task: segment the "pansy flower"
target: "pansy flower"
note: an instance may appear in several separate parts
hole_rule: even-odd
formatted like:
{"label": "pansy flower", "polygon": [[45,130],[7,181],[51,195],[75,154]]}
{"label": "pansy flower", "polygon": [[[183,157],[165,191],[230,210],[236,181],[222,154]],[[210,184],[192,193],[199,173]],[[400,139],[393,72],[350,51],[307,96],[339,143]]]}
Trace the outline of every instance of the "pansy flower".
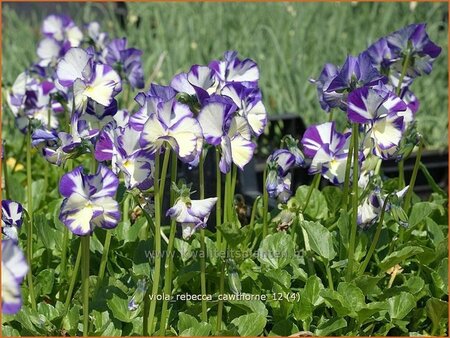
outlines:
{"label": "pansy flower", "polygon": [[338,107],[345,111],[346,108],[347,94],[351,92],[355,89],[364,86],[371,86],[376,85],[380,82],[387,83],[387,78],[381,74],[379,72],[373,65],[369,57],[366,53],[361,53],[358,57],[348,56],[344,64],[337,74],[329,81],[327,83],[323,88],[324,95],[330,95],[334,100],[329,102],[336,102]]}
{"label": "pansy flower", "polygon": [[125,178],[125,184],[127,189],[132,189],[136,187],[142,190],[148,189],[153,185],[154,163],[152,156],[141,148],[140,143],[140,132],[136,131],[132,126],[128,126],[112,128],[109,126],[102,131],[96,144],[95,153],[96,160],[103,161],[109,160],[112,161],[112,169],[116,174],[123,173]]}
{"label": "pansy flower", "polygon": [[176,101],[174,97],[166,101],[164,101],[152,96],[153,97],[146,97],[144,105],[147,108],[149,116],[143,128],[141,138],[141,146],[152,154],[156,153],[166,141],[172,148],[183,162],[189,163],[196,158],[198,151],[198,142],[202,140],[202,130],[199,123],[194,117],[192,112],[187,105]]}
{"label": "pansy flower", "polygon": [[55,39],[56,41],[63,42],[67,41],[70,45],[70,47],[78,47],[83,39],[83,35],[80,29],[78,28],[70,17],[63,15],[49,15],[43,22],[41,30],[42,34],[47,37]]}
{"label": "pansy flower", "polygon": [[108,41],[108,33],[100,31],[100,25],[98,22],[94,21],[89,23],[86,26],[86,31],[89,38],[90,38],[94,45],[97,51],[103,51],[106,47],[106,45]]}
{"label": "pansy flower", "polygon": [[59,61],[56,72],[59,84],[64,87],[73,87],[75,108],[79,113],[83,112],[87,104],[89,98],[107,108],[110,105],[113,99],[122,89],[119,75],[113,70],[111,66],[94,62],[91,55],[81,48],[71,48],[61,60]]}
{"label": "pansy flower", "polygon": [[406,112],[408,107],[405,102],[391,92],[385,90],[381,87],[376,89],[364,87],[356,90],[349,95],[348,108],[347,112],[349,120],[356,123],[367,125],[367,132],[366,136],[372,140],[374,145],[373,149],[373,153],[383,159],[390,158],[397,149],[402,137],[404,130],[404,118],[401,114]]}
{"label": "pansy flower", "polygon": [[10,90],[7,91],[7,102],[16,119],[17,127],[24,133],[30,120],[37,120],[43,126],[49,129],[56,129],[59,124],[57,115],[63,112],[63,108],[61,104],[54,99],[52,95],[57,92],[55,85],[50,80],[39,80],[32,77],[25,71],[18,76]]}
{"label": "pansy flower", "polygon": [[1,269],[2,291],[2,310],[4,314],[16,314],[20,309],[22,304],[21,289],[21,284],[29,268],[25,258],[25,256],[21,250],[13,240],[2,240],[2,264]]}
{"label": "pansy flower", "polygon": [[120,219],[119,203],[114,199],[118,187],[119,181],[112,171],[105,166],[100,164],[95,174],[85,174],[81,166],[66,174],[61,179],[59,189],[64,198],[61,208],[59,218],[73,233],[80,236],[89,235],[94,231],[95,227],[100,227],[106,229],[111,229],[116,227]]}
{"label": "pansy flower", "polygon": [[214,95],[202,109],[199,114],[198,119],[202,129],[206,142],[214,146],[220,146],[222,155],[219,164],[220,169],[222,173],[226,173],[230,171],[232,163],[238,166],[241,170],[251,159],[256,146],[251,139],[251,130],[245,118],[235,114],[237,106],[230,99],[216,95]]}
{"label": "pansy flower", "polygon": [[424,74],[429,74],[432,70],[433,61],[441,54],[441,48],[431,41],[426,31],[426,24],[421,24],[412,24],[392,33],[386,37],[387,43],[393,54],[397,57],[397,61],[394,65],[398,72],[402,71],[403,65],[407,55],[409,59],[406,75],[414,77]]}
{"label": "pansy flower", "polygon": [[286,203],[292,194],[291,189],[291,175],[288,170],[295,166],[295,156],[287,150],[283,149],[279,149],[269,156],[267,163],[267,176],[265,184],[268,195],[272,198],[278,198],[282,203]]}
{"label": "pansy flower", "polygon": [[202,104],[213,94],[217,92],[217,88],[218,82],[215,77],[213,71],[207,66],[193,65],[188,73],[178,73],[171,81],[170,85],[177,93],[183,93],[195,98],[198,103]]}
{"label": "pansy flower", "polygon": [[305,132],[302,139],[303,149],[305,154],[312,159],[309,171],[310,174],[320,173],[334,184],[340,184],[344,182],[345,176],[345,170],[347,161],[349,141],[351,134],[347,133],[343,134],[336,131],[335,122],[329,122],[318,125],[311,125]]}
{"label": "pansy flower", "polygon": [[247,121],[254,135],[258,136],[262,134],[267,122],[267,115],[265,107],[262,101],[262,96],[260,90],[256,87],[248,87],[240,83],[229,83],[221,91],[221,95],[227,96],[231,98],[238,108],[237,114],[245,118]]}
{"label": "pansy flower", "polygon": [[105,49],[103,51],[103,57],[106,63],[118,71],[119,74],[123,74],[133,88],[144,88],[145,85],[144,80],[142,64],[141,59],[142,51],[134,48],[127,48],[127,41],[126,37],[121,39],[115,39],[109,42]]}
{"label": "pansy flower", "polygon": [[327,91],[323,90],[328,87],[331,81],[336,77],[339,72],[338,67],[332,64],[325,64],[323,69],[317,80],[313,79],[310,79],[310,82],[317,85],[317,91],[320,105],[322,109],[328,112],[333,108],[341,105],[342,94],[331,90]]}
{"label": "pansy flower", "polygon": [[228,51],[224,53],[224,60],[215,60],[210,62],[209,66],[214,72],[214,77],[218,80],[220,88],[231,82],[243,82],[256,85],[259,79],[259,70],[257,64],[253,60],[249,59],[240,60],[237,55],[237,51]]}
{"label": "pansy flower", "polygon": [[176,200],[174,206],[167,211],[166,215],[180,223],[182,227],[182,235],[184,239],[189,239],[197,229],[206,227],[207,221],[212,210],[218,198],[209,198],[201,200],[191,200],[189,197],[189,193],[182,193],[180,197]]}
{"label": "pansy flower", "polygon": [[23,208],[21,204],[17,202],[9,200],[1,200],[2,210],[2,232],[7,238],[12,240],[16,242],[18,241],[18,233],[23,223]]}

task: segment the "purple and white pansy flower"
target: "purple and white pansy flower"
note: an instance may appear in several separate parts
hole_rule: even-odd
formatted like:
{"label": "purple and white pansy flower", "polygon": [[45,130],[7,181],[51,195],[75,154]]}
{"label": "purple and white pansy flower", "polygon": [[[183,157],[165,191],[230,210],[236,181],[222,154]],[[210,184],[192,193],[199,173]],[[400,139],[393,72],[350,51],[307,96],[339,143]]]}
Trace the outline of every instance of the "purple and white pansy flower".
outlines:
{"label": "purple and white pansy flower", "polygon": [[57,41],[62,42],[66,41],[70,43],[70,47],[77,47],[80,45],[83,38],[83,35],[80,29],[78,28],[70,17],[63,15],[49,15],[43,22],[41,30],[42,33],[45,37],[52,38]]}
{"label": "purple and white pansy flower", "polygon": [[122,88],[120,76],[113,70],[111,66],[94,62],[92,56],[86,51],[80,48],[71,48],[61,60],[59,61],[56,72],[59,84],[63,87],[73,87],[75,108],[79,113],[83,112],[87,105],[88,98],[106,107],[110,105],[114,97],[120,92]]}
{"label": "purple and white pansy flower", "polygon": [[194,117],[192,112],[189,107],[185,104],[178,102],[174,97],[166,101],[155,101],[155,97],[146,97],[148,109],[153,109],[143,127],[141,138],[141,146],[152,154],[156,153],[162,147],[164,143],[168,143],[183,162],[188,163],[192,161],[196,158],[198,151],[198,142],[202,140],[202,129],[199,123]]}
{"label": "purple and white pansy flower", "polygon": [[18,241],[18,233],[23,223],[23,208],[21,204],[17,202],[9,200],[1,200],[2,210],[2,216],[1,214],[2,222],[2,232],[6,238],[10,239],[16,242]]}
{"label": "purple and white pansy flower", "polygon": [[24,132],[28,125],[30,120],[36,120],[45,127],[51,129],[56,129],[59,124],[57,115],[63,112],[63,108],[61,104],[54,99],[51,95],[56,93],[55,85],[49,80],[39,80],[30,76],[27,72],[23,72],[18,76],[10,90],[8,90],[6,96],[8,105],[15,117],[17,126],[20,130]]}
{"label": "purple and white pansy flower", "polygon": [[126,37],[121,39],[115,39],[111,40],[103,51],[103,58],[107,64],[117,70],[119,74],[123,74],[123,78],[126,78],[132,87],[141,89],[145,87],[144,77],[141,59],[142,51],[134,48],[127,48],[127,41]]}
{"label": "purple and white pansy flower", "polygon": [[218,89],[218,82],[214,76],[214,72],[207,66],[197,65],[193,65],[190,70],[186,73],[180,73],[175,76],[174,77],[169,85],[178,93],[183,93],[187,94],[191,96],[195,96],[200,104],[203,104],[211,95],[216,93]]}
{"label": "purple and white pansy flower", "polygon": [[278,149],[269,156],[267,160],[267,176],[265,184],[268,195],[272,198],[277,198],[281,203],[286,203],[292,194],[291,189],[291,175],[288,171],[296,165],[296,156],[286,149]]}
{"label": "purple and white pansy flower", "polygon": [[400,142],[405,128],[404,119],[404,114],[408,114],[408,107],[406,103],[397,96],[391,92],[383,89],[383,87],[373,88],[362,87],[352,92],[349,96],[347,113],[349,120],[355,123],[363,124],[367,127],[366,136],[373,141],[373,153],[383,159],[388,159],[395,153]]}
{"label": "purple and white pansy flower", "polygon": [[217,201],[217,198],[209,198],[201,200],[191,200],[189,196],[181,195],[176,201],[172,208],[167,211],[166,215],[176,220],[176,222],[181,224],[182,228],[182,233],[183,239],[189,239],[194,234],[197,229],[206,227],[207,221],[212,210]]}
{"label": "purple and white pansy flower", "polygon": [[118,186],[119,181],[113,172],[105,166],[100,164],[95,174],[85,174],[81,166],[66,174],[61,179],[59,189],[64,198],[61,208],[59,218],[75,235],[83,236],[91,234],[97,226],[106,229],[111,229],[116,227],[120,219],[119,203],[114,199]]}
{"label": "purple and white pansy flower", "polygon": [[230,171],[232,163],[236,165],[242,170],[245,165],[251,160],[256,146],[251,139],[251,130],[245,118],[235,114],[237,108],[231,99],[214,94],[201,110],[198,117],[206,142],[214,146],[220,146],[221,152],[222,153],[219,165],[222,173],[226,173]]}
{"label": "purple and white pansy flower", "polygon": [[127,189],[132,189],[136,187],[142,190],[149,189],[153,184],[154,165],[153,156],[141,148],[140,143],[140,133],[130,125],[123,127],[109,128],[109,126],[102,131],[96,144],[95,153],[96,159],[100,161],[111,161],[113,171],[118,175],[121,171],[124,175],[125,181],[125,185]]}
{"label": "purple and white pansy flower", "polygon": [[214,71],[214,75],[218,82],[220,88],[231,82],[243,82],[256,85],[259,79],[259,70],[257,64],[253,60],[249,59],[240,60],[237,55],[237,51],[228,51],[224,53],[224,60],[215,60],[209,63],[209,67]]}
{"label": "purple and white pansy flower", "polygon": [[248,87],[241,83],[236,82],[228,84],[221,89],[221,95],[227,96],[231,98],[238,108],[237,115],[244,117],[247,121],[253,133],[256,137],[260,136],[263,132],[267,122],[267,113],[264,105],[262,99],[261,91],[256,87]]}
{"label": "purple and white pansy flower", "polygon": [[16,314],[20,309],[22,305],[21,284],[27,273],[29,268],[24,254],[15,241],[11,240],[2,240],[2,262],[1,269],[2,291],[2,312],[5,314]]}
{"label": "purple and white pansy flower", "polygon": [[441,48],[431,41],[426,31],[426,24],[420,23],[422,24],[412,24],[392,33],[386,37],[387,44],[396,59],[394,66],[397,68],[398,72],[401,72],[403,65],[403,58],[408,58],[409,60],[406,75],[410,77],[415,77],[424,74],[429,74],[432,70],[433,61],[441,54]]}
{"label": "purple and white pansy flower", "polygon": [[344,182],[345,176],[345,170],[347,161],[349,141],[351,133],[339,133],[336,129],[335,122],[327,122],[322,124],[310,126],[305,132],[302,139],[303,149],[305,154],[312,159],[311,165],[309,169],[310,174],[320,173],[326,178],[334,184],[340,184]]}

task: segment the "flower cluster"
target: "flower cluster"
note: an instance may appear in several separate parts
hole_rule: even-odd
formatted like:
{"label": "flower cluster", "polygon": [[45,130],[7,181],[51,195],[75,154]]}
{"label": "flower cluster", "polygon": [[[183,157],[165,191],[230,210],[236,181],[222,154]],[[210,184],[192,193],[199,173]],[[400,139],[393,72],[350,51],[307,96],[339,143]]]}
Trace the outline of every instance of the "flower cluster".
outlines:
{"label": "flower cluster", "polygon": [[[362,135],[358,144],[359,158],[361,163],[371,154],[383,160],[394,158],[399,159],[405,154],[400,149],[406,132],[413,128],[415,115],[419,107],[419,103],[410,88],[415,78],[431,72],[434,60],[440,54],[441,48],[435,45],[428,37],[425,24],[414,24],[403,28],[380,39],[356,57],[348,56],[342,67],[329,64],[325,65],[318,79],[313,81],[317,86],[318,97],[322,108],[328,112],[335,108],[346,112],[348,121],[359,125],[358,133]],[[305,154],[312,159],[310,173],[320,173],[335,184],[343,183],[351,132],[347,131],[342,134],[337,131],[333,121],[319,125],[309,127],[302,139]]]}

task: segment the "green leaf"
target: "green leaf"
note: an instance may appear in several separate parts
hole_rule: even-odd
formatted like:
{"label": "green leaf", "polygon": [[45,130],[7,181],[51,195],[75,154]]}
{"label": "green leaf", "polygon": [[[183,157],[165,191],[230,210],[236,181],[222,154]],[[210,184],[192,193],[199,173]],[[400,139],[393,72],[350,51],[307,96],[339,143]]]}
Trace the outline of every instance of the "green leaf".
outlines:
{"label": "green leaf", "polygon": [[179,334],[180,333],[188,329],[193,325],[198,324],[198,320],[194,317],[190,315],[183,312],[179,312],[181,313],[178,313],[178,321],[177,326]]}
{"label": "green leaf", "polygon": [[325,300],[328,305],[335,310],[338,316],[342,317],[346,316],[355,317],[357,316],[344,296],[336,291],[328,289],[321,289],[320,294]]}
{"label": "green leaf", "polygon": [[365,275],[355,278],[354,281],[355,285],[358,286],[365,295],[378,295],[382,292],[380,288],[379,288],[377,284],[380,280],[384,278],[383,276],[374,276]]}
{"label": "green leaf", "polygon": [[53,287],[54,283],[54,279],[55,273],[53,269],[45,269],[40,272],[36,277],[36,285],[38,289],[38,294],[42,295],[46,295],[51,294]]}
{"label": "green leaf", "polygon": [[406,259],[418,254],[422,253],[424,251],[422,248],[415,246],[407,246],[400,250],[401,251],[396,251],[385,257],[381,263],[379,264],[379,268],[383,271],[385,271],[394,266],[397,264],[401,263],[406,260]]}
{"label": "green leaf", "polygon": [[323,303],[323,299],[320,295],[320,290],[324,289],[322,282],[318,276],[314,275],[315,276],[310,276],[306,282],[303,292],[300,297],[308,301],[311,305],[316,306],[317,306]]}
{"label": "green leaf", "polygon": [[49,321],[51,321],[59,316],[59,311],[52,306],[52,305],[42,302],[37,305],[37,307],[39,314],[43,315]]}
{"label": "green leaf", "polygon": [[178,238],[175,238],[174,245],[175,248],[180,254],[182,260],[185,264],[192,256],[192,250],[190,244],[187,242]]}
{"label": "green leaf", "polygon": [[181,333],[180,336],[202,336],[204,337],[209,335],[212,327],[211,324],[205,322],[201,322],[193,325],[189,328]]}
{"label": "green leaf", "polygon": [[388,312],[391,319],[397,319],[401,320],[401,319],[405,318],[408,313],[416,307],[416,302],[414,297],[412,294],[405,292],[401,292],[400,294],[388,299]]}
{"label": "green leaf", "polygon": [[337,290],[345,299],[350,306],[352,310],[357,311],[361,310],[365,305],[365,297],[362,291],[356,286],[350,283],[345,282],[341,282],[338,286]]}
{"label": "green leaf", "polygon": [[327,186],[322,189],[322,193],[327,203],[328,208],[331,213],[335,214],[340,210],[342,202],[342,197],[343,193],[341,188],[334,186]]}
{"label": "green leaf", "polygon": [[221,225],[217,226],[217,228],[223,235],[227,242],[229,246],[235,247],[243,241],[246,237],[249,229],[248,227],[240,228],[236,226],[237,225],[230,222],[226,222]]}
{"label": "green leaf", "polygon": [[123,322],[130,323],[131,323],[133,319],[138,315],[137,311],[130,311],[128,308],[128,300],[125,298],[118,297],[120,296],[116,294],[113,294],[111,299],[108,299],[107,302],[108,307],[111,311],[114,317],[115,318]]}
{"label": "green leaf", "polygon": [[330,261],[336,256],[336,253],[333,246],[333,239],[331,234],[328,229],[323,226],[317,222],[312,222],[304,221],[300,224],[306,231],[308,235],[310,245],[312,250],[319,255],[324,258]]}
{"label": "green leaf", "polygon": [[68,312],[66,316],[63,319],[63,329],[67,331],[71,336],[75,336],[77,334],[78,328],[78,323],[80,319],[80,313],[81,307],[78,305],[74,305]]}
{"label": "green leaf", "polygon": [[261,242],[258,252],[258,259],[260,263],[274,269],[282,269],[291,262],[295,253],[294,250],[294,244],[291,236],[283,232],[278,233],[269,235]]}
{"label": "green leaf", "polygon": [[242,309],[248,313],[256,313],[260,314],[264,316],[267,316],[268,312],[265,305],[262,301],[258,300],[251,300],[247,301],[241,300],[230,300],[227,302]]}
{"label": "green leaf", "polygon": [[433,243],[434,247],[438,247],[436,246],[445,239],[445,236],[441,226],[438,225],[435,221],[428,217],[427,217],[425,221],[426,222],[427,230]]}
{"label": "green leaf", "polygon": [[[307,215],[313,219],[324,219],[328,217],[328,211],[327,202],[324,196],[319,190],[314,188],[311,194],[305,213]],[[302,206],[305,202],[310,188],[311,187],[303,185],[296,190],[295,198]]]}
{"label": "green leaf", "polygon": [[260,335],[263,331],[266,325],[266,316],[256,313],[250,313],[252,314],[247,314],[234,319],[230,322],[238,328],[238,332],[240,336],[256,336]]}
{"label": "green leaf", "polygon": [[137,241],[139,234],[139,233],[142,228],[142,227],[146,225],[146,219],[143,217],[137,219],[135,223],[131,225],[130,221],[126,222],[120,222],[118,226],[113,230],[116,237],[119,241],[123,241],[123,243],[132,242],[133,242]]}
{"label": "green leaf", "polygon": [[299,332],[299,330],[297,326],[292,322],[288,320],[283,320],[274,324],[268,336],[289,336],[298,332]]}
{"label": "green leaf", "polygon": [[423,221],[430,215],[433,210],[429,202],[418,202],[412,206],[411,212],[409,218],[409,223],[411,229]]}
{"label": "green leaf", "polygon": [[345,319],[336,317],[328,320],[319,325],[315,333],[318,336],[327,336],[337,331],[338,330],[347,326],[347,323]]}
{"label": "green leaf", "polygon": [[426,309],[427,315],[431,320],[433,324],[433,326],[438,327],[442,319],[447,319],[448,317],[448,303],[439,299],[435,298],[430,298],[426,303]]}

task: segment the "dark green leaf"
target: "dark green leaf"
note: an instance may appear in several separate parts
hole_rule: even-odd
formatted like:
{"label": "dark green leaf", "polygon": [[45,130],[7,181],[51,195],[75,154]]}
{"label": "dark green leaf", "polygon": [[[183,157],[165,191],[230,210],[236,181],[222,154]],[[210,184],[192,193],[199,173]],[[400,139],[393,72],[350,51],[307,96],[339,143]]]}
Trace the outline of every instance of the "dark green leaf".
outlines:
{"label": "dark green leaf", "polygon": [[415,308],[416,302],[413,295],[409,293],[405,292],[401,292],[400,294],[388,299],[388,312],[391,319],[401,319],[405,318],[408,313]]}
{"label": "dark green leaf", "polygon": [[309,243],[313,251],[330,262],[336,255],[333,245],[333,239],[331,234],[328,229],[324,227],[318,222],[312,222],[304,221],[300,224],[306,231],[308,235]]}
{"label": "dark green leaf", "polygon": [[260,335],[263,331],[266,325],[266,316],[256,313],[250,313],[252,314],[247,314],[234,319],[230,322],[237,327],[240,336],[256,336]]}
{"label": "dark green leaf", "polygon": [[385,257],[381,263],[380,262],[379,266],[382,271],[385,271],[394,266],[397,264],[401,263],[406,260],[406,259],[418,254],[422,253],[424,251],[422,248],[415,246],[407,246],[400,250],[401,251],[396,251]]}
{"label": "dark green leaf", "polygon": [[294,250],[294,244],[291,236],[283,232],[278,233],[269,235],[261,242],[258,252],[258,259],[260,263],[269,267],[273,269],[281,269],[290,263],[295,253]]}

